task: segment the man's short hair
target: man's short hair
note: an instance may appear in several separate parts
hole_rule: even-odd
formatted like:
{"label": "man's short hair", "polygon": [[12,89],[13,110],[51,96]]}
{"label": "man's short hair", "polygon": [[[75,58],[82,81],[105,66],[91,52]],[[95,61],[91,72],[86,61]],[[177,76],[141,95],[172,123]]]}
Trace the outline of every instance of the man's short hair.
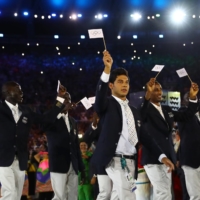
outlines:
{"label": "man's short hair", "polygon": [[114,83],[118,76],[123,75],[127,76],[130,81],[130,79],[128,75],[128,71],[126,69],[122,68],[118,68],[113,70],[112,71],[110,75],[109,81],[110,83]]}

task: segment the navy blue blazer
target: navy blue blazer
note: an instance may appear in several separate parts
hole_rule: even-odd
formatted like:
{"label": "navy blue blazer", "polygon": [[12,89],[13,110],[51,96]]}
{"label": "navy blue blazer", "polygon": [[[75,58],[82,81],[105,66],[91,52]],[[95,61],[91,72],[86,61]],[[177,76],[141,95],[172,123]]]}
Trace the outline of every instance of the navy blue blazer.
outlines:
{"label": "navy blue blazer", "polygon": [[99,122],[96,129],[95,130],[92,128],[92,124],[91,124],[84,134],[83,139],[88,145],[90,147],[93,142],[94,142],[96,146],[97,141],[98,141],[101,129],[100,126],[100,122]]}
{"label": "navy blue blazer", "polygon": [[[54,123],[45,130],[47,137],[48,144],[49,160],[49,164],[50,170],[51,172],[62,173],[67,173],[69,169],[70,165],[71,162],[74,170],[78,175],[78,171],[82,171],[84,168],[80,151],[78,136],[78,132],[77,125],[74,119],[70,116],[69,117],[70,127],[70,131],[69,133],[65,122],[65,121],[62,116],[59,120],[56,115],[55,118],[56,116]],[[47,116],[50,113],[46,113]]]}
{"label": "navy blue blazer", "polygon": [[[176,162],[176,158],[175,151],[173,146],[172,137],[172,130],[174,121],[180,121],[184,123],[188,121],[191,117],[193,117],[198,106],[198,103],[189,103],[189,107],[183,112],[174,111],[168,106],[162,106],[162,109],[165,119],[163,118],[159,112],[150,102],[151,101],[144,100],[144,102],[141,107],[141,112],[142,118],[145,128],[148,132],[162,149],[168,158],[172,160],[175,164]],[[152,154],[147,148],[143,147],[142,159],[142,163],[143,165],[148,164],[161,164],[158,160],[156,155]]]}
{"label": "navy blue blazer", "polygon": [[[107,98],[108,84],[109,83],[105,83],[100,80],[97,86],[95,106],[95,110],[101,119],[101,131],[97,145],[96,149],[92,158],[92,163],[96,165],[96,166],[100,166],[106,168],[106,167],[115,155],[116,148],[118,144],[119,139],[121,135],[123,122],[122,116],[122,112],[120,104],[111,96]],[[138,139],[144,144],[142,145],[147,145],[157,156],[157,160],[162,151],[153,140],[150,136],[144,132],[141,132],[141,118],[139,113],[136,108],[130,106],[134,117],[136,130],[138,135]],[[137,169],[137,153],[136,155],[136,168]],[[136,169],[135,177],[137,177],[137,170]],[[138,149],[138,145],[136,145],[136,149]]]}
{"label": "navy blue blazer", "polygon": [[[194,116],[190,118],[191,119],[185,122],[180,122],[179,121],[178,126],[180,137],[181,139],[178,153],[180,164],[180,165],[184,165],[189,166],[193,168],[198,168],[200,165],[200,122],[196,115],[194,115]],[[181,108],[180,111],[183,112],[187,109],[185,108]],[[197,110],[199,113],[200,109],[200,105]]]}
{"label": "navy blue blazer", "polygon": [[[17,123],[15,121],[11,110],[5,102],[1,103],[0,104],[0,166],[2,167],[6,167],[10,166],[13,162],[16,155],[16,153],[18,158],[20,170],[25,170],[27,169],[28,161],[28,141],[30,129],[33,123],[38,123],[51,124],[51,119],[49,122],[49,118],[46,118],[42,115],[34,113],[28,106],[23,105],[19,105],[19,109],[22,113]],[[61,103],[56,104],[53,108],[52,111],[55,115],[60,112],[63,108]]]}

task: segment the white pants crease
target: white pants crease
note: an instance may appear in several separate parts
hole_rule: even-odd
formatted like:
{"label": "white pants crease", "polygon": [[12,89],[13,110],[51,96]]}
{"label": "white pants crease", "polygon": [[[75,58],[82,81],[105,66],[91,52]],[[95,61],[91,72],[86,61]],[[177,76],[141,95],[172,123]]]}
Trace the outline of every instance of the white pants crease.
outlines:
{"label": "white pants crease", "polygon": [[15,158],[11,166],[7,167],[0,167],[0,181],[2,186],[1,187],[1,192],[2,198],[1,196],[0,200],[20,200],[21,198],[23,187],[25,179],[25,171],[21,171],[19,168],[19,163],[18,159]]}
{"label": "white pants crease", "polygon": [[167,172],[167,168],[165,165],[147,164],[149,165],[145,165],[144,168],[148,176],[150,181],[153,186],[153,200],[172,200],[172,195],[171,190],[172,180],[171,173],[169,173]]}
{"label": "white pants crease", "polygon": [[70,164],[70,166],[69,171],[66,173],[67,174],[50,172],[51,182],[54,193],[54,196],[52,200],[77,200],[78,198],[78,177],[74,170],[72,166],[72,164]]}

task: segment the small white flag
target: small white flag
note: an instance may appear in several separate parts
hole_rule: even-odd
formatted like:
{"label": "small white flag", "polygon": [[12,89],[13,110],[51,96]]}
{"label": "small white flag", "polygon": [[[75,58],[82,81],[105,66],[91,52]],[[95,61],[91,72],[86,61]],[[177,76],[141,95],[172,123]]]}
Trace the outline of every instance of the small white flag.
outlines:
{"label": "small white flag", "polygon": [[85,97],[81,100],[81,102],[86,109],[87,111],[91,106],[92,108],[92,105],[89,100]]}
{"label": "small white flag", "polygon": [[186,68],[181,68],[183,69],[176,70],[177,73],[180,78],[188,75],[185,69]]}
{"label": "small white flag", "polygon": [[103,32],[102,29],[90,29],[92,30],[88,30],[89,36],[90,39],[97,38],[104,38]]}
{"label": "small white flag", "polygon": [[59,79],[58,81],[57,92],[59,92],[59,88],[61,83],[60,83]]}
{"label": "small white flag", "polygon": [[89,100],[91,104],[94,104],[95,102],[96,97],[91,97],[87,99]]}
{"label": "small white flag", "polygon": [[164,67],[164,65],[155,65],[153,69],[151,70],[153,71],[160,72]]}

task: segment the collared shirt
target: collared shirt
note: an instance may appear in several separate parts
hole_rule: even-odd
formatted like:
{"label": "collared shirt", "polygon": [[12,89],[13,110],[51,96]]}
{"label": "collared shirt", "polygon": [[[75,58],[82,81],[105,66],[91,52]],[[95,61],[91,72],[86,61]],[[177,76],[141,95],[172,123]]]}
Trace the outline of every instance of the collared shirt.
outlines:
{"label": "collared shirt", "polygon": [[65,113],[60,113],[57,115],[57,119],[60,119],[62,116],[66,124],[68,131],[69,133],[70,131],[70,125],[68,113],[64,114]]}
{"label": "collared shirt", "polygon": [[161,105],[159,106],[151,102],[151,103],[159,112],[164,119],[165,119],[162,109]]}
{"label": "collared shirt", "polygon": [[[134,146],[130,143],[128,137],[129,139],[129,135],[127,121],[125,113],[124,106],[120,103],[124,101],[119,98],[113,95],[112,95],[120,105],[122,112],[123,123],[122,128],[121,136],[120,136],[116,150],[116,152],[117,154],[132,155],[137,153],[136,150],[135,146]],[[135,131],[136,133],[136,130]]]}
{"label": "collared shirt", "polygon": [[17,113],[16,112],[17,117],[16,124],[19,119],[22,113],[19,109],[18,106],[18,104],[14,105],[9,102],[5,100],[5,102],[11,110],[14,118],[15,120],[15,115],[13,111],[13,108],[15,108],[15,109]]}
{"label": "collared shirt", "polygon": [[[124,145],[121,143],[120,139],[123,137],[123,133],[124,127],[127,131],[128,133],[128,127],[125,128],[124,125],[127,126],[126,122],[125,124],[124,122],[125,118],[123,113],[122,117],[123,115],[123,122],[122,133],[118,143],[117,149],[115,150],[118,150],[118,146],[120,149],[121,145],[121,144]],[[101,78],[102,81],[104,82],[108,82],[109,80],[110,74],[105,74],[107,73],[103,72]],[[161,154],[158,159],[161,163],[162,159],[163,158],[167,156],[165,154]],[[137,153],[135,147],[132,148],[134,148],[133,152],[134,151],[132,154],[135,153]],[[122,109],[122,114],[123,112],[123,107]],[[123,140],[127,140],[124,138],[121,140],[125,139]],[[125,155],[125,152],[122,153]],[[112,96],[115,98],[117,97]],[[128,140],[128,138],[126,139]],[[118,153],[117,151],[116,153]]]}
{"label": "collared shirt", "polygon": [[[116,153],[126,155],[132,155],[137,153],[136,148],[129,142],[128,137],[129,137],[128,128],[127,124],[126,119],[124,108],[123,104],[122,106],[121,103],[122,102],[124,101],[115,96],[113,96],[117,101],[120,105],[122,112],[123,123],[122,128],[121,136],[120,136],[116,150]],[[108,82],[109,78],[110,75],[107,74],[103,72],[102,77],[101,75],[101,80],[104,82]]]}

